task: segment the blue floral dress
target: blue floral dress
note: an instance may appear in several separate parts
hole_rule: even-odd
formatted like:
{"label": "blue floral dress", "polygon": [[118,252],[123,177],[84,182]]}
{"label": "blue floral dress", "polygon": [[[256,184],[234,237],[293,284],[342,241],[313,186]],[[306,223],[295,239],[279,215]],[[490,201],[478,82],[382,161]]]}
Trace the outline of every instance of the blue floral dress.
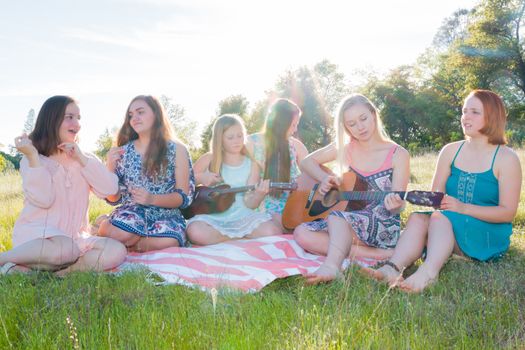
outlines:
{"label": "blue floral dress", "polygon": [[190,173],[189,184],[189,194],[187,195],[181,190],[176,188],[175,171],[175,162],[177,146],[174,142],[169,142],[166,156],[169,160],[165,171],[155,178],[144,174],[141,155],[136,151],[133,140],[123,146],[124,152],[116,167],[116,173],[119,179],[121,198],[116,202],[110,204],[119,205],[110,216],[111,224],[125,231],[144,237],[167,237],[177,239],[180,246],[186,246],[187,242],[185,234],[186,222],[178,208],[166,208],[155,206],[147,206],[134,203],[129,188],[143,188],[152,194],[158,194],[179,193],[183,200],[181,208],[189,207],[195,188],[195,183],[191,160],[189,160]]}

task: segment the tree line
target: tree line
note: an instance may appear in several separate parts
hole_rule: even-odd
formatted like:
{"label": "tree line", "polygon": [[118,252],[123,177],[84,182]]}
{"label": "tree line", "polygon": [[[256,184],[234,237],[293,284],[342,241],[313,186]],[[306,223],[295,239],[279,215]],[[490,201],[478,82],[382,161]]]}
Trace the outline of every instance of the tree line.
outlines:
{"label": "tree line", "polygon": [[[446,143],[462,138],[460,119],[463,98],[473,89],[479,88],[492,90],[503,96],[508,112],[507,138],[513,147],[523,147],[525,139],[525,47],[523,26],[524,22],[525,0],[482,0],[471,9],[460,9],[445,19],[435,35],[432,45],[420,55],[414,64],[396,67],[385,74],[379,74],[372,71],[354,71],[348,76],[341,72],[338,66],[328,60],[324,60],[310,67],[304,66],[283,72],[277,79],[274,86],[265,92],[265,97],[252,105],[242,94],[229,96],[220,101],[215,114],[204,128],[198,140],[193,133],[197,126],[196,119],[187,116],[183,107],[174,102],[168,97],[162,95],[161,100],[179,138],[189,146],[193,159],[208,151],[212,125],[218,116],[227,113],[236,113],[244,120],[249,133],[258,132],[263,126],[267,108],[276,97],[289,98],[299,105],[303,112],[298,128],[298,136],[311,152],[330,143],[334,135],[333,120],[339,101],[350,92],[359,92],[370,98],[378,107],[386,129],[392,139],[414,153],[440,149]],[[113,142],[115,130],[106,129],[97,142],[97,155],[103,159]],[[4,153],[4,158],[14,156]]]}

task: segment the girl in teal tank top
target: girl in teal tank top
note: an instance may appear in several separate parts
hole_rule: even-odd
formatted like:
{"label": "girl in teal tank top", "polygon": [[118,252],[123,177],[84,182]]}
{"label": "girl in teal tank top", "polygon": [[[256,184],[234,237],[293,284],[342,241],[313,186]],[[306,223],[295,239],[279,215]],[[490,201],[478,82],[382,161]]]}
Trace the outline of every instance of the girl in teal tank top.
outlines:
{"label": "girl in teal tank top", "polygon": [[[508,249],[512,232],[512,221],[518,208],[522,175],[519,159],[515,152],[506,146],[505,134],[506,112],[501,98],[495,93],[485,90],[473,90],[464,101],[461,123],[466,141],[452,143],[445,146],[439,156],[431,190],[447,193],[441,203],[440,210],[428,215],[424,213],[414,213],[409,217],[406,227],[390,260],[378,269],[364,269],[366,273],[377,279],[382,280],[409,292],[420,292],[436,280],[440,271],[447,260],[453,253],[481,261],[488,261],[502,256]],[[426,259],[415,273],[404,281],[402,273],[405,267],[410,265],[421,256],[426,247]]]}
{"label": "girl in teal tank top", "polygon": [[[483,261],[499,257],[507,250],[510,244],[510,236],[512,232],[512,226],[511,222],[494,223],[481,220],[471,216],[452,211],[446,210],[442,212],[451,222],[457,244],[463,253],[472,258]],[[498,145],[493,157],[490,169],[483,172],[474,173],[463,171],[455,166],[455,160],[465,143],[463,142],[455,155],[451,165],[451,173],[446,183],[446,194],[457,199],[462,202],[482,206],[499,206],[499,182],[493,173],[494,163],[501,145]]]}

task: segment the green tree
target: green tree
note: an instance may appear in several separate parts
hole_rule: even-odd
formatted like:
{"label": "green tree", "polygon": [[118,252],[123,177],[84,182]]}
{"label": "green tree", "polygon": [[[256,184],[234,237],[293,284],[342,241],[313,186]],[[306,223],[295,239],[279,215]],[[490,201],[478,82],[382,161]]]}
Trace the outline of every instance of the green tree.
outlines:
{"label": "green tree", "polygon": [[24,125],[24,133],[28,134],[31,133],[34,127],[35,119],[35,111],[34,109],[30,109],[26,117],[26,119]]}
{"label": "green tree", "polygon": [[117,129],[113,128],[111,132],[108,128],[106,128],[103,134],[99,136],[99,137],[96,142],[97,147],[94,153],[101,159],[104,160],[106,159],[106,156],[111,147],[113,147],[114,143],[114,136],[116,133]]}
{"label": "green tree", "polygon": [[204,128],[203,132],[201,134],[201,143],[202,145],[199,153],[202,155],[203,154],[209,151],[213,125],[219,116],[226,114],[237,114],[243,119],[246,125],[248,118],[248,109],[249,103],[247,99],[242,95],[238,94],[227,97],[219,102],[216,114]]}
{"label": "green tree", "polygon": [[196,148],[195,144],[194,131],[197,127],[197,122],[192,120],[188,119],[185,114],[185,109],[180,105],[173,103],[171,98],[164,95],[160,96],[160,101],[164,108],[168,118],[173,128],[177,138],[178,138],[187,145],[190,150],[190,152]]}

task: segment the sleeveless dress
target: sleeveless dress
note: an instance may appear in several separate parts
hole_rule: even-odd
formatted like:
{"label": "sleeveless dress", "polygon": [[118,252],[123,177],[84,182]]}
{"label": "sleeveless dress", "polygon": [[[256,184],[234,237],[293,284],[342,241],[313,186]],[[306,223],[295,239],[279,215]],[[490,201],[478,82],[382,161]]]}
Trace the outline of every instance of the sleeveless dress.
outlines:
{"label": "sleeveless dress", "polygon": [[[349,223],[356,234],[362,242],[369,246],[385,249],[390,248],[394,248],[399,238],[400,232],[400,214],[393,215],[385,208],[383,199],[379,201],[369,201],[365,208],[360,210],[348,211],[334,211],[329,215],[335,215],[344,219]],[[399,145],[393,145],[381,167],[375,171],[369,172],[361,171],[350,166],[349,170],[355,172],[356,176],[367,182],[369,191],[392,191],[392,176],[393,172],[392,163],[393,156]],[[328,229],[327,219],[320,220],[302,224],[312,231],[320,231]]]}
{"label": "sleeveless dress", "polygon": [[[289,196],[289,191],[282,191],[280,197],[274,197],[270,195],[267,195],[261,204],[260,210],[270,214],[276,213],[280,215],[283,211],[287,200]],[[261,180],[264,176],[264,166],[266,158],[264,135],[260,133],[247,136],[254,144],[254,158],[261,166],[261,174],[260,172]],[[297,151],[290,141],[289,143],[290,157],[291,162],[290,167],[290,182],[294,182],[301,172],[300,171],[297,159]]]}
{"label": "sleeveless dress", "polygon": [[133,202],[129,189],[135,187],[145,188],[149,193],[156,194],[178,193],[183,197],[182,209],[190,205],[195,187],[191,160],[189,160],[190,173],[189,182],[189,193],[188,197],[182,190],[176,188],[175,169],[176,146],[175,142],[169,142],[166,156],[169,160],[165,171],[160,175],[154,178],[143,173],[141,155],[136,151],[133,140],[123,146],[124,153],[117,163],[116,170],[121,189],[121,198],[116,202],[107,202],[113,205],[121,204],[110,215],[110,223],[125,231],[144,237],[168,237],[177,239],[179,246],[186,246],[186,222],[178,208],[166,208],[155,206],[140,205]]}
{"label": "sleeveless dress", "polygon": [[[500,257],[507,251],[510,244],[510,237],[512,233],[512,223],[491,223],[466,215],[451,211],[441,211],[451,222],[456,241],[464,254],[477,260],[486,261]],[[464,203],[482,206],[499,206],[499,183],[493,172],[494,161],[500,146],[497,147],[492,160],[491,168],[485,172],[473,173],[463,171],[455,166],[455,161],[465,142],[463,142],[456,153],[451,164],[451,173],[446,183],[446,193]]]}
{"label": "sleeveless dress", "polygon": [[[244,202],[244,193],[237,193],[234,202],[231,207],[222,213],[206,214],[196,215],[188,221],[188,225],[194,222],[205,222],[217,230],[223,235],[232,238],[241,238],[251,233],[262,223],[272,220],[271,215],[248,208]],[[245,157],[243,163],[238,166],[232,166],[223,163],[221,169],[221,175],[225,183],[233,187],[238,187],[245,186],[249,177],[251,172],[252,162],[249,157]]]}

